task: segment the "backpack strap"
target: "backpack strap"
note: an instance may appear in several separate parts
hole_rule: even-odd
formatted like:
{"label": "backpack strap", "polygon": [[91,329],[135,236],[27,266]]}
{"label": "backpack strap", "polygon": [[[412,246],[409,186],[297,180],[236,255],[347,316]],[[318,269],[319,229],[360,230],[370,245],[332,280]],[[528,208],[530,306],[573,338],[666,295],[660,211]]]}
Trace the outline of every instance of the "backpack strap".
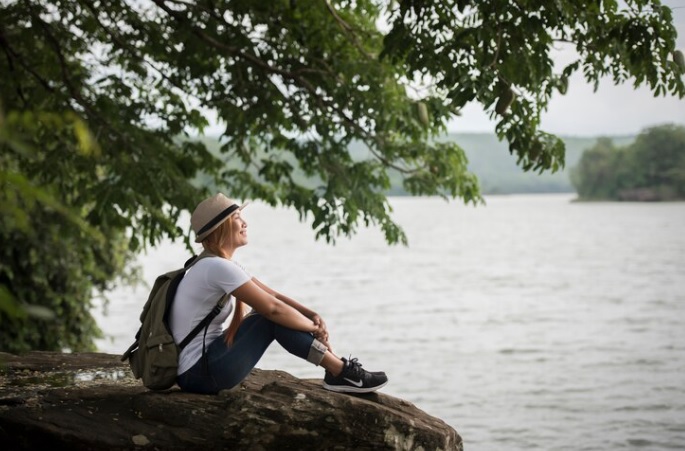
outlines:
{"label": "backpack strap", "polygon": [[212,320],[217,316],[226,304],[229,298],[229,294],[224,294],[219,300],[212,310],[208,314],[200,323],[196,325],[194,329],[184,338],[178,346],[181,350],[185,348],[188,344],[203,328],[207,327]]}
{"label": "backpack strap", "polygon": [[[212,320],[218,315],[229,300],[229,294],[223,294],[214,307],[201,322],[196,325],[193,329],[178,345],[180,350],[183,350],[188,344],[203,328],[207,327]],[[207,251],[203,251],[200,255],[191,257],[185,264],[184,267],[187,270],[201,259],[207,257],[215,256]],[[178,277],[178,281],[174,280],[175,286],[172,293],[171,288],[168,293],[175,296],[176,288],[185,274],[185,272]],[[167,299],[168,306],[170,301],[173,302],[173,299]]]}

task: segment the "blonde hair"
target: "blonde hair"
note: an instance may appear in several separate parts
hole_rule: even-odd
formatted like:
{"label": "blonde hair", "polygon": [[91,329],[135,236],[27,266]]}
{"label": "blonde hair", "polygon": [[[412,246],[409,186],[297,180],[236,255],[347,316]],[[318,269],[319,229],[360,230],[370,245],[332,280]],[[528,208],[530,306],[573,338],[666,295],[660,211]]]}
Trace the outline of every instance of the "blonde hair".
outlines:
{"label": "blonde hair", "polygon": [[[226,253],[225,248],[226,244],[232,247],[234,234],[235,225],[234,216],[231,216],[202,241],[203,248],[208,252],[214,255],[229,259],[231,256]],[[226,343],[232,345],[236,333],[245,314],[245,308],[243,302],[236,298],[234,314],[226,333]]]}
{"label": "blonde hair", "polygon": [[229,258],[224,249],[225,244],[233,244],[230,242],[233,238],[233,221],[231,216],[227,220],[222,223],[202,241],[203,248],[208,252],[212,254],[226,258]]}

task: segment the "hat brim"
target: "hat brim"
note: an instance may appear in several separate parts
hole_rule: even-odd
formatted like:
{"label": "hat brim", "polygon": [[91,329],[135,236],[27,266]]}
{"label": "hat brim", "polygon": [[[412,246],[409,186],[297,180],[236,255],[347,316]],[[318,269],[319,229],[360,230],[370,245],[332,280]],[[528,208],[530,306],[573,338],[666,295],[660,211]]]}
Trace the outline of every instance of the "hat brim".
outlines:
{"label": "hat brim", "polygon": [[195,242],[200,244],[205,239],[215,230],[222,224],[227,220],[233,216],[238,212],[242,211],[250,202],[245,202],[235,210],[219,221],[209,229],[205,231],[201,234],[196,237]]}

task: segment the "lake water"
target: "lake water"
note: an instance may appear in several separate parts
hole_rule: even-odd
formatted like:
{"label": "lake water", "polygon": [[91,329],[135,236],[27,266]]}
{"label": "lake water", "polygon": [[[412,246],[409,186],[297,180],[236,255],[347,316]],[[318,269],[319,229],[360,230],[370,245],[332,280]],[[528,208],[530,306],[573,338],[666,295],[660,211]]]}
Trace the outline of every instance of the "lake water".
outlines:
{"label": "lake water", "polygon": [[[252,203],[244,212],[251,242],[234,256],[255,276],[318,311],[328,323],[336,353],[357,356],[367,369],[387,371],[391,382],[382,391],[405,399],[452,425],[462,435],[467,450],[550,450],[685,449],[685,203],[573,203],[570,195],[488,196],[486,206],[473,207],[431,198],[392,198],[395,220],[404,227],[411,244],[407,247],[388,247],[377,230],[363,230],[351,240],[341,238],[335,247],[314,240],[309,225],[298,222],[295,212]],[[112,293],[107,317],[99,310],[95,313],[108,338],[97,343],[103,352],[121,353],[128,347],[138,327],[138,316],[148,289],[123,287]],[[179,266],[188,255],[182,244],[164,244],[140,259],[148,284],[159,273]],[[282,369],[300,377],[322,377],[322,371],[285,353],[275,343],[257,367]]]}

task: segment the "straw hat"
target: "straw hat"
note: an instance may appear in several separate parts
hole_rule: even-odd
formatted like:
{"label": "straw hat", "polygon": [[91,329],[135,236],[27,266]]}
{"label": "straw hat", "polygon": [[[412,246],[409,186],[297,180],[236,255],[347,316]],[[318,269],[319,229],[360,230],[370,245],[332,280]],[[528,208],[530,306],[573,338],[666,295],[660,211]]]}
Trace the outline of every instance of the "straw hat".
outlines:
{"label": "straw hat", "polygon": [[199,203],[191,216],[191,226],[196,234],[196,238],[195,242],[200,243],[225,221],[234,214],[244,208],[247,204],[247,202],[240,206],[232,200],[228,198],[222,193],[219,193]]}

